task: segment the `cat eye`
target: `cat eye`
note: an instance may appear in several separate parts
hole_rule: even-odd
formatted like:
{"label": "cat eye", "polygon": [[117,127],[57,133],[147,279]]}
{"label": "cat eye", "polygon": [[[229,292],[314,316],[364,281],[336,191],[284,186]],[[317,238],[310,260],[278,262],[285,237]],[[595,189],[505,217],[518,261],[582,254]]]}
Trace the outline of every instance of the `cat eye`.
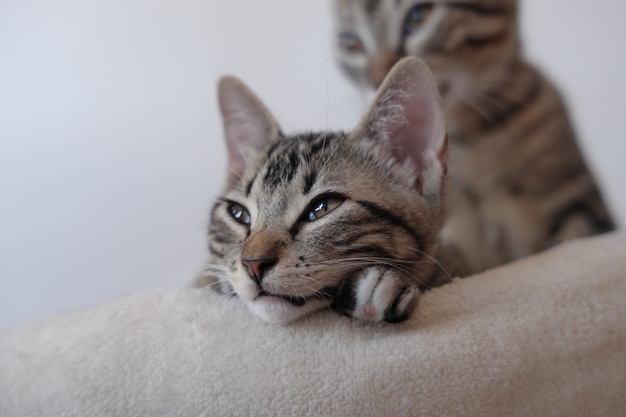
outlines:
{"label": "cat eye", "polygon": [[304,219],[308,221],[314,221],[326,215],[341,205],[346,199],[339,196],[324,196],[314,200],[305,213]]}
{"label": "cat eye", "polygon": [[364,49],[362,42],[359,37],[352,33],[349,32],[345,32],[339,35],[339,44],[342,49],[348,52],[353,53],[363,53]]}
{"label": "cat eye", "polygon": [[251,218],[248,210],[241,205],[237,203],[230,203],[228,207],[228,211],[232,218],[239,223],[243,225],[250,226]]}
{"label": "cat eye", "polygon": [[402,30],[403,30],[403,35],[405,36],[411,33],[417,29],[425,18],[430,10],[432,9],[432,4],[419,4],[412,7],[408,12],[405,18]]}

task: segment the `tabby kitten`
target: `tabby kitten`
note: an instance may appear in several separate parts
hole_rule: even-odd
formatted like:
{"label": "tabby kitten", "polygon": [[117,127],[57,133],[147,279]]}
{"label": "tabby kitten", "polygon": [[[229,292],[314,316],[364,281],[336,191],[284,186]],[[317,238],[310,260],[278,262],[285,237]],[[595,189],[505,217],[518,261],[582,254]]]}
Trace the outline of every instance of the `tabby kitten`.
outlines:
{"label": "tabby kitten", "polygon": [[284,135],[264,105],[237,78],[225,77],[219,83],[219,99],[228,151],[229,171],[224,193],[213,206],[209,231],[210,262],[197,285],[212,285],[221,292],[239,295],[255,315],[272,322],[288,322],[314,311],[330,307],[342,313],[364,320],[396,322],[407,318],[416,303],[420,290],[427,287],[435,274],[432,257],[436,252],[438,234],[443,220],[442,200],[447,142],[439,95],[428,67],[419,59],[407,58],[396,65],[381,87],[374,102],[358,127],[352,133],[328,132]]}
{"label": "tabby kitten", "polygon": [[392,65],[403,56],[421,56],[432,69],[443,99],[443,107],[451,144],[450,169],[449,218],[442,232],[442,246],[449,251],[458,254],[455,275],[466,275],[534,253],[567,239],[610,231],[614,225],[597,185],[578,148],[564,105],[554,87],[522,58],[517,23],[517,2],[513,0],[434,1],[384,0],[336,0],[338,60],[348,75],[361,86],[376,88]]}

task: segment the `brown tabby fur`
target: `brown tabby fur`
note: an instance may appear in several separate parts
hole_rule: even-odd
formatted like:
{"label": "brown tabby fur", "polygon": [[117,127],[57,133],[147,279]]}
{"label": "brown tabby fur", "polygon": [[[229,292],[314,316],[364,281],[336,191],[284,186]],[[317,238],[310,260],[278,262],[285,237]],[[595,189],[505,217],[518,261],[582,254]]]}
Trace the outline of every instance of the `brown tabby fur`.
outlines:
{"label": "brown tabby fur", "polygon": [[442,233],[442,245],[447,252],[455,255],[446,260],[457,275],[465,275],[540,251],[564,240],[609,231],[614,225],[600,192],[578,146],[562,100],[553,86],[521,56],[517,19],[517,0],[434,1],[424,2],[401,0],[335,0],[339,43],[338,60],[348,75],[362,87],[376,87],[392,65],[403,56],[418,56],[424,59],[435,75],[443,100],[443,106],[451,144],[450,169],[449,218]]}
{"label": "brown tabby fur", "polygon": [[263,104],[239,80],[229,77],[220,82],[219,95],[229,156],[229,175],[223,194],[212,209],[209,236],[210,260],[198,286],[211,285],[222,292],[238,295],[255,314],[269,321],[287,322],[316,310],[329,307],[358,319],[395,322],[405,319],[414,307],[420,290],[428,287],[434,276],[438,234],[442,224],[445,163],[447,144],[441,103],[431,73],[422,61],[407,58],[399,63],[381,88],[375,101],[359,126],[352,133],[324,132],[284,136]]}

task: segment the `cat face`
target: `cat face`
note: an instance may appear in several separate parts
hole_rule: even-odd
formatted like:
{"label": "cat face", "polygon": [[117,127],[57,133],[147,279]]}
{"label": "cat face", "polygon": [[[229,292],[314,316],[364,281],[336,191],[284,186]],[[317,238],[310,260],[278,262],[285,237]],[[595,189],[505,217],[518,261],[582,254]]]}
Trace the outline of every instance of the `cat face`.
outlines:
{"label": "cat face", "polygon": [[[456,107],[466,101],[477,100],[473,93],[486,87],[486,83],[496,83],[498,78],[509,76],[506,63],[518,58],[516,12],[516,0],[488,0],[460,1],[438,0],[429,2],[401,0],[336,0],[337,34],[337,59],[349,77],[363,87],[377,88],[391,67],[404,56],[418,56],[426,61],[435,75],[446,106]],[[446,114],[453,109],[445,108]]]}
{"label": "cat face", "polygon": [[441,197],[445,150],[445,132],[437,94],[428,69],[419,60],[410,60],[402,65],[390,79],[359,127],[351,133],[326,132],[284,136],[272,116],[255,96],[238,79],[226,78],[220,82],[219,95],[229,155],[229,173],[224,193],[212,210],[209,237],[211,260],[207,269],[222,292],[235,294],[244,300],[254,313],[269,321],[288,322],[310,312],[331,306],[338,298],[345,299],[346,283],[366,267],[385,265],[406,271],[400,281],[426,282],[434,264],[427,258],[432,255],[442,219]]}

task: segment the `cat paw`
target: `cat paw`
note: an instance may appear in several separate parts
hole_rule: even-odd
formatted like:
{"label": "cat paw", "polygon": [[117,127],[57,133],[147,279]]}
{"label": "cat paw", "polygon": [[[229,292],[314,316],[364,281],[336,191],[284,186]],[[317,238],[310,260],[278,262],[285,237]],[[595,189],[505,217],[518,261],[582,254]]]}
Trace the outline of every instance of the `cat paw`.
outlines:
{"label": "cat paw", "polygon": [[332,308],[342,314],[366,321],[385,321],[393,323],[406,320],[416,306],[420,293],[418,288],[412,284],[407,284],[405,276],[400,271],[379,267],[370,267],[361,271],[346,282],[334,302]]}

